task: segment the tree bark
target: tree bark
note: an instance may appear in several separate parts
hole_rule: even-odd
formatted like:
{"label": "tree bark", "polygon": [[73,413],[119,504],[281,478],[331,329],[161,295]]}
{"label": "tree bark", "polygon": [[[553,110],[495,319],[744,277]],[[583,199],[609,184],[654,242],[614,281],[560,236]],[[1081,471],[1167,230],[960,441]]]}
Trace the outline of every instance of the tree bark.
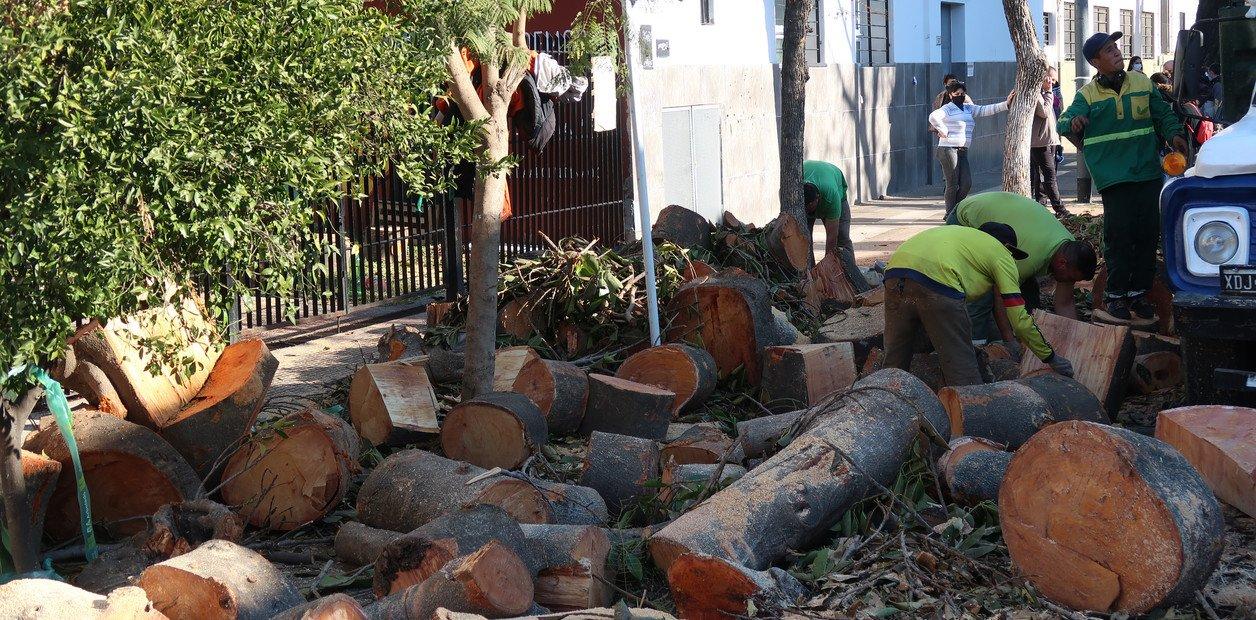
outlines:
{"label": "tree bark", "polygon": [[41,533],[32,530],[28,492],[21,459],[23,429],[31,412],[44,392],[41,388],[29,388],[16,403],[0,398],[0,422],[5,438],[5,451],[0,469],[0,483],[2,487],[5,522],[10,541],[10,552],[16,573],[24,573],[39,569],[38,545]]}
{"label": "tree bark", "polygon": [[301,604],[303,600],[295,584],[258,553],[228,541],[211,540],[191,552],[152,566],[143,572],[137,584],[147,592],[155,608],[173,620],[214,619],[265,619]]}
{"label": "tree bark", "polygon": [[1041,84],[1046,72],[1046,58],[1040,47],[1028,3],[1023,0],[1003,0],[1004,11],[1015,52],[1017,65],[1015,83],[1015,95],[1009,108],[1005,140],[1005,148],[1002,181],[1002,190],[1026,196],[1030,196],[1029,170],[1030,148],[1030,136],[1034,114],[1036,99],[1041,97]]}
{"label": "tree bark", "polygon": [[141,589],[131,587],[121,588],[105,596],[93,594],[60,581],[49,579],[18,579],[0,586],[0,617],[11,618],[72,618],[79,620],[112,619],[125,618],[131,620],[154,620],[167,617],[152,608],[146,595]]}
{"label": "tree bark", "polygon": [[815,11],[815,0],[786,0],[781,68],[780,190],[780,212],[793,216],[802,229],[802,235],[810,246],[811,232],[804,223],[809,221],[805,209],[803,190],[803,170],[805,135],[805,89],[808,76],[805,42],[807,31],[807,16]]}

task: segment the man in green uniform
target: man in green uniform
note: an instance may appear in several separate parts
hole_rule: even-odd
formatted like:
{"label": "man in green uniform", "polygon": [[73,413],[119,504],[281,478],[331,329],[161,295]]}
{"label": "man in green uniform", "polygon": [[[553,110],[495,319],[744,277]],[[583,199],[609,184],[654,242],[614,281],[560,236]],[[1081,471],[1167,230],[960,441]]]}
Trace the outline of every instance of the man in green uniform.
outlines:
{"label": "man in green uniform", "polygon": [[1151,79],[1139,72],[1124,72],[1124,60],[1117,42],[1123,33],[1098,33],[1088,39],[1081,50],[1098,74],[1096,78],[1079,90],[1072,103],[1059,118],[1057,129],[1061,135],[1071,134],[1082,139],[1084,159],[1104,204],[1104,255],[1108,272],[1106,291],[1108,313],[1095,312],[1097,318],[1118,323],[1148,324],[1156,320],[1154,308],[1145,298],[1154,281],[1160,225],[1158,202],[1163,180],[1158,153],[1159,139],[1171,142],[1178,151],[1186,151],[1182,124],[1169,105],[1158,95]]}
{"label": "man in green uniform", "polygon": [[833,256],[842,264],[843,270],[856,292],[865,292],[871,288],[856,265],[854,258],[853,244],[850,234],[851,217],[849,203],[847,199],[847,185],[842,171],[831,163],[810,160],[803,163],[804,198],[809,221],[805,224],[810,232],[817,218],[823,222],[826,233],[825,257]]}
{"label": "man in green uniform", "polygon": [[982,382],[965,301],[973,302],[994,289],[1003,306],[1015,335],[1026,348],[1059,373],[1072,377],[1072,364],[1050,347],[1025,309],[1015,260],[1024,259],[1027,255],[1017,247],[1017,233],[1007,224],[990,222],[977,229],[959,226],[941,226],[924,231],[905,241],[891,257],[885,275],[885,366],[908,369],[922,331],[940,355],[946,385],[968,385]]}
{"label": "man in green uniform", "polygon": [[[1077,319],[1074,297],[1074,282],[1093,279],[1098,258],[1090,244],[1077,240],[1056,218],[1034,200],[1022,195],[998,191],[973,195],[960,202],[948,218],[947,223],[976,228],[990,222],[1000,222],[1008,225],[1017,233],[1018,245],[1029,256],[1016,262],[1021,291],[1026,301],[1026,310],[1030,312],[1042,306],[1038,278],[1050,274],[1056,283],[1053,306],[1056,314],[1070,318]],[[976,339],[989,339],[995,336],[991,331],[992,323],[996,324],[1004,341],[1013,342],[1009,326],[993,296],[989,296],[968,308]]]}

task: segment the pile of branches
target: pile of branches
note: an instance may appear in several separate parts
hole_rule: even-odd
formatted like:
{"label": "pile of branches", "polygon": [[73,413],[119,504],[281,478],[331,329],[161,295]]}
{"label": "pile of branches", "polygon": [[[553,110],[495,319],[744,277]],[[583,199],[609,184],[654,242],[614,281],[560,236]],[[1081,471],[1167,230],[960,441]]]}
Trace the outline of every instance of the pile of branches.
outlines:
{"label": "pile of branches", "polygon": [[760,228],[742,223],[734,218],[728,217],[713,231],[711,238],[710,251],[699,249],[692,252],[692,259],[705,262],[717,270],[732,268],[739,269],[759,278],[767,284],[775,307],[786,313],[792,323],[803,333],[810,336],[823,322],[824,316],[806,303],[805,280],[772,256],[768,241],[769,227]]}

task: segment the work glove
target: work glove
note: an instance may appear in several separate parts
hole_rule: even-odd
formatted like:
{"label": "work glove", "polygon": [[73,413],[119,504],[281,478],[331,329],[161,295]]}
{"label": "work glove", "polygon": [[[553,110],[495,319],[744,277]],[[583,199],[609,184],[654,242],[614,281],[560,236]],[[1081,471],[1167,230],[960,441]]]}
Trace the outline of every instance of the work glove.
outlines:
{"label": "work glove", "polygon": [[1074,370],[1071,362],[1066,358],[1060,355],[1053,353],[1045,362],[1057,373],[1070,378],[1074,376]]}
{"label": "work glove", "polygon": [[1011,355],[1014,361],[1020,362],[1024,351],[1023,347],[1017,340],[1006,340],[1002,342]]}

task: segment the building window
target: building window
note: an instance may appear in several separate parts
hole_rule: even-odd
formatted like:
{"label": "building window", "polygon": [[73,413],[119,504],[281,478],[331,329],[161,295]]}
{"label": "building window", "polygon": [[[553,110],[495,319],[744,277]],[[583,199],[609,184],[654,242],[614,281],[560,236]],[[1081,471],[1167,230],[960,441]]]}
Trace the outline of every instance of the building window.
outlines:
{"label": "building window", "polygon": [[1160,47],[1162,51],[1169,52],[1174,49],[1174,45],[1172,37],[1172,23],[1171,0],[1161,0],[1160,7],[1160,16],[1161,42]]}
{"label": "building window", "polygon": [[1121,50],[1126,60],[1133,54],[1132,39],[1134,24],[1133,10],[1120,10],[1120,24],[1123,35],[1120,41]]}
{"label": "building window", "polygon": [[1062,10],[1062,35],[1064,39],[1065,55],[1065,60],[1074,60],[1076,53],[1076,39],[1075,35],[1076,29],[1075,8],[1075,4],[1070,2],[1064,2]]}
{"label": "building window", "polygon": [[[816,0],[814,10],[807,16],[807,33],[805,39],[805,56],[809,66],[818,66],[823,64],[822,34],[820,27],[822,11],[822,0]],[[777,50],[776,63],[780,63],[783,57],[784,24],[786,5],[786,0],[775,0],[775,21]]]}
{"label": "building window", "polygon": [[1141,17],[1142,25],[1141,40],[1141,56],[1144,58],[1152,58],[1156,55],[1154,38],[1155,28],[1155,17],[1153,13],[1149,12],[1142,12]]}
{"label": "building window", "polygon": [[1096,7],[1095,14],[1096,32],[1109,33],[1110,22],[1109,17],[1109,9],[1106,7]]}
{"label": "building window", "polygon": [[1186,21],[1186,14],[1182,11],[1179,15],[1179,19],[1180,25],[1179,30],[1187,30]]}
{"label": "building window", "polygon": [[1044,11],[1043,16],[1043,45],[1048,46],[1053,44],[1051,36],[1052,32],[1051,25],[1052,14]]}
{"label": "building window", "polygon": [[709,25],[714,24],[713,5],[713,0],[700,0],[700,23],[703,25]]}
{"label": "building window", "polygon": [[890,64],[889,25],[889,0],[855,0],[857,42],[856,59],[857,63],[865,66],[886,65]]}

